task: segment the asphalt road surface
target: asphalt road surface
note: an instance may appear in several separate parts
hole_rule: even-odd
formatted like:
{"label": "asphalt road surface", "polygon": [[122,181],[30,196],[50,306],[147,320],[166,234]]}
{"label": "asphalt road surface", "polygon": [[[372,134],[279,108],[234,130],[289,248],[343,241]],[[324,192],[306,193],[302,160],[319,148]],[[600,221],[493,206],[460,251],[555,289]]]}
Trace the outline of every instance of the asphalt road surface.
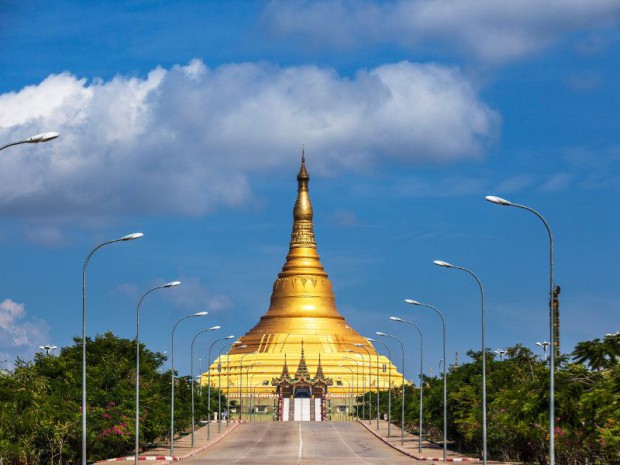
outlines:
{"label": "asphalt road surface", "polygon": [[229,465],[234,464],[275,465],[364,464],[391,465],[412,464],[415,460],[404,455],[388,446],[364,429],[364,427],[354,422],[258,422],[243,424],[222,441],[198,456],[185,460],[183,464],[214,464]]}

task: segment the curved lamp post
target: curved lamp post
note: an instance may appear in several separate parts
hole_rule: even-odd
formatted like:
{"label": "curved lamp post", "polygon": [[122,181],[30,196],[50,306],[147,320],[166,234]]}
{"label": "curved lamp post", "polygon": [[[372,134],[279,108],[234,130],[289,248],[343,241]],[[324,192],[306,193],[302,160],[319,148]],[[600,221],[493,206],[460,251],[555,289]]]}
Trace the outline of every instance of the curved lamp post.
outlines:
{"label": "curved lamp post", "polygon": [[60,134],[56,132],[45,132],[47,133],[42,133],[28,138],[24,140],[19,141],[10,143],[0,147],[0,151],[11,146],[28,143],[37,143],[46,142],[57,138]]}
{"label": "curved lamp post", "polygon": [[239,392],[239,401],[240,399],[239,408],[239,420],[242,420],[243,395],[243,360],[247,355],[251,355],[259,353],[256,351],[252,351],[254,352],[247,353],[242,356],[240,360],[239,377],[240,377]]}
{"label": "curved lamp post", "polygon": [[442,360],[443,370],[443,460],[446,461],[447,451],[447,389],[446,366],[446,328],[445,319],[442,313],[435,307],[431,305],[422,303],[412,299],[404,299],[407,304],[429,308],[435,311],[440,317],[442,322],[443,356]]}
{"label": "curved lamp post", "polygon": [[[220,329],[220,326],[214,326],[207,329],[201,331],[196,334],[193,338],[190,347],[190,367],[191,391],[191,448],[195,447],[194,446],[195,417],[194,412],[194,381],[193,362],[194,344],[198,336],[204,333]],[[210,359],[208,365],[210,367]],[[210,391],[209,394],[210,397]],[[210,408],[207,409],[210,410]]]}
{"label": "curved lamp post", "polygon": [[361,397],[360,395],[362,402],[362,414],[361,418],[363,422],[365,415],[365,389],[366,385],[365,368],[365,361],[363,355],[363,354],[354,351],[350,349],[346,352],[354,355],[358,355],[361,357],[362,375],[362,388]]}
{"label": "curved lamp post", "polygon": [[104,242],[99,244],[92,249],[85,260],[82,271],[82,465],[87,465],[87,451],[86,444],[87,440],[86,427],[86,270],[90,259],[97,250],[107,245],[119,242],[124,242],[137,239],[142,237],[144,234],[139,232],[130,234],[114,240]]}
{"label": "curved lamp post", "polygon": [[[359,385],[360,387],[359,378],[359,362],[353,358],[345,356],[341,356],[341,358],[353,361],[356,365],[356,401],[355,399],[356,405],[356,415],[358,422],[360,418],[359,413],[359,404],[357,398],[360,397],[359,394]],[[363,421],[363,417],[364,413],[362,413],[362,419]],[[363,377],[362,379],[362,385],[363,383]],[[350,352],[353,353],[355,352]],[[357,354],[360,355],[362,354]]]}
{"label": "curved lamp post", "polygon": [[393,335],[387,334],[383,332],[376,332],[377,335],[383,337],[389,337],[398,341],[401,347],[402,355],[402,377],[403,375],[402,383],[402,390],[401,423],[401,447],[404,443],[404,416],[405,394],[405,374],[404,376],[405,370],[405,354],[404,347],[400,339]]}
{"label": "curved lamp post", "polygon": [[[370,352],[364,344],[359,343],[355,343],[354,346],[360,348],[364,349],[369,357],[369,366],[368,370],[369,390],[368,394],[369,402],[369,411],[368,424],[371,424],[372,416],[372,401],[371,397],[372,389],[372,358]],[[364,360],[362,354],[359,355],[362,355],[362,360]]]}
{"label": "curved lamp post", "polygon": [[[353,378],[354,374],[353,373],[353,369],[347,366],[341,364],[337,366],[340,368],[345,368],[350,371],[351,375],[351,381],[349,384],[350,397],[354,396],[353,395],[353,391],[351,388],[351,386],[353,382]],[[358,419],[358,413],[357,402],[356,405],[356,419]],[[352,401],[351,399],[350,406],[351,412],[352,414]],[[357,396],[357,385],[356,387],[355,393]]]}
{"label": "curved lamp post", "polygon": [[176,287],[182,283],[179,281],[173,281],[163,285],[157,286],[152,288],[143,294],[139,300],[136,309],[136,383],[135,392],[136,400],[135,423],[135,464],[137,465],[139,460],[139,395],[140,365],[140,354],[139,321],[139,313],[142,302],[147,295],[156,290],[167,288]]}
{"label": "curved lamp post", "polygon": [[482,283],[476,274],[469,269],[459,266],[453,265],[444,261],[436,260],[432,262],[438,266],[446,268],[458,269],[467,273],[475,279],[479,287],[481,295],[481,333],[482,367],[483,401],[483,454],[483,464],[487,465],[487,402],[486,395],[487,391],[486,384],[486,356],[485,333],[485,320],[484,297],[484,291]]}
{"label": "curved lamp post", "polygon": [[[377,430],[379,430],[380,420],[379,415],[380,417],[380,409],[379,386],[380,385],[379,378],[379,354],[373,346],[373,350],[375,350],[376,356],[376,380],[377,394],[376,419],[376,426]],[[369,340],[368,338],[365,339]]]}
{"label": "curved lamp post", "polygon": [[183,317],[177,320],[172,330],[171,341],[171,413],[170,436],[170,456],[174,455],[174,388],[175,384],[174,355],[174,334],[177,327],[180,322],[188,318],[206,316],[209,312],[203,311],[188,315]]}
{"label": "curved lamp post", "polygon": [[[218,342],[225,340],[229,340],[234,338],[234,335],[230,335],[223,338],[218,339],[213,341],[209,348],[208,355],[208,364],[209,368],[208,377],[208,414],[209,416],[207,426],[207,440],[211,439],[210,438],[210,432],[211,414],[210,410],[211,402],[211,384],[210,380],[211,376],[211,368],[210,370],[211,362],[211,351],[213,346]],[[218,415],[218,425],[221,421],[221,419]],[[220,376],[220,371],[218,369],[218,380]]]}
{"label": "curved lamp post", "polygon": [[403,319],[398,317],[390,316],[390,320],[397,322],[405,323],[410,325],[414,327],[418,332],[420,337],[420,384],[419,407],[419,453],[421,453],[422,445],[423,419],[423,338],[422,333],[419,327],[414,323]]}
{"label": "curved lamp post", "polygon": [[[218,354],[218,366],[217,364],[218,370],[218,433],[221,432],[221,423],[222,425],[221,416],[221,374],[222,370],[221,361],[222,351],[227,348],[231,347],[234,343],[239,343],[239,341],[236,341],[230,344],[225,345],[221,348]],[[224,339],[231,339],[235,337],[231,335]]]}
{"label": "curved lamp post", "polygon": [[[391,366],[388,370],[388,424],[387,429],[388,429],[387,433],[388,433],[387,437],[390,438],[391,428],[391,370]],[[369,341],[381,344],[387,349],[388,353],[388,359],[391,363],[391,352],[388,345],[382,341],[374,339],[368,338]]]}
{"label": "curved lamp post", "polygon": [[549,286],[549,315],[550,349],[550,378],[549,427],[549,445],[550,465],[554,465],[555,461],[554,445],[555,443],[555,396],[554,381],[556,344],[554,330],[556,323],[556,318],[554,308],[554,253],[553,236],[549,225],[545,219],[540,213],[533,209],[524,205],[516,204],[502,198],[495,196],[486,196],[485,199],[490,202],[499,205],[506,206],[510,206],[526,210],[537,216],[543,223],[547,231],[549,238],[550,273]]}
{"label": "curved lamp post", "polygon": [[[226,420],[227,422],[226,426],[229,427],[230,409],[230,362],[229,357],[230,355],[228,350],[227,355],[227,411],[227,416]],[[228,346],[229,348],[235,345],[241,344],[241,341],[235,341]],[[249,347],[245,344],[237,346],[237,348],[241,349]]]}

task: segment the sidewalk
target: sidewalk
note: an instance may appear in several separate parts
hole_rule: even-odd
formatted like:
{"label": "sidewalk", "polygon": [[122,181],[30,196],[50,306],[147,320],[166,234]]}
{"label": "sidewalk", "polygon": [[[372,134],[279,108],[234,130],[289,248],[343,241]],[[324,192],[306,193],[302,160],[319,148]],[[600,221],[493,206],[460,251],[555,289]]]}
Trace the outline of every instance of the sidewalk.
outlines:
{"label": "sidewalk", "polygon": [[[401,430],[399,426],[392,424],[390,430],[390,438],[387,437],[388,427],[388,422],[383,420],[379,421],[379,431],[377,431],[376,424],[376,419],[373,419],[369,425],[367,421],[358,421],[373,434],[395,449],[417,460],[426,461],[443,461],[443,446],[440,444],[435,444],[423,439],[422,444],[421,452],[419,452],[419,436],[405,431],[403,443],[401,447]],[[446,456],[446,462],[482,462],[480,458],[468,457],[448,449]],[[507,462],[486,461],[489,463],[498,464],[507,464]]]}
{"label": "sidewalk", "polygon": [[[222,422],[220,434],[218,431],[218,422],[212,422],[210,426],[210,440],[207,440],[207,426],[201,426],[195,429],[194,436],[194,448],[191,447],[191,434],[186,434],[181,437],[176,439],[174,443],[174,455],[170,455],[170,445],[165,445],[156,447],[147,451],[143,451],[139,456],[139,461],[156,461],[160,464],[165,464],[171,462],[180,461],[193,456],[207,449],[220,441],[239,426],[240,422],[231,420],[227,428],[225,420]],[[95,462],[101,464],[108,462],[135,462],[135,455],[115,458]]]}

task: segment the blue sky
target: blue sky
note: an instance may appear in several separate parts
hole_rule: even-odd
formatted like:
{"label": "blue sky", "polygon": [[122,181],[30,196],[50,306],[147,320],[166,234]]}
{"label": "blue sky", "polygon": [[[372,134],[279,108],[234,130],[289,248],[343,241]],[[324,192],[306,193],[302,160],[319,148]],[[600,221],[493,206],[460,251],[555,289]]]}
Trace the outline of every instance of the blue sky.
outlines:
{"label": "blue sky", "polygon": [[68,345],[81,331],[81,267],[93,245],[137,230],[146,234],[141,240],[102,248],[92,259],[88,271],[88,336],[109,330],[128,338],[135,334],[135,305],[144,291],[177,278],[183,285],[151,294],[141,308],[141,337],[151,350],[169,351],[170,328],[180,316],[207,309],[209,316],[178,327],[175,363],[181,372],[188,372],[190,338],[199,330],[219,323],[222,335],[244,335],[268,308],[271,286],[287,254],[301,145],[305,143],[319,252],[334,285],[339,311],[366,337],[379,330],[405,338],[410,356],[405,374],[411,379],[417,347],[416,334],[386,318],[394,314],[418,323],[425,334],[425,365],[436,373],[441,354],[440,323],[434,314],[401,303],[407,296],[439,307],[447,317],[449,362],[480,346],[479,293],[474,281],[464,273],[433,266],[435,258],[473,269],[486,287],[487,346],[494,349],[520,343],[537,350],[534,342],[548,339],[548,241],[543,225],[530,213],[485,203],[484,195],[498,195],[539,210],[550,223],[556,242],[556,283],[561,286],[562,349],[568,353],[577,342],[620,330],[618,295],[620,155],[617,114],[620,98],[620,2],[608,0],[319,1],[315,2],[143,1],[128,2],[5,1],[0,4],[0,145],[46,131],[62,132],[61,138],[45,144],[12,146],[0,155],[0,359],[9,368],[17,355],[29,359],[41,344]]}

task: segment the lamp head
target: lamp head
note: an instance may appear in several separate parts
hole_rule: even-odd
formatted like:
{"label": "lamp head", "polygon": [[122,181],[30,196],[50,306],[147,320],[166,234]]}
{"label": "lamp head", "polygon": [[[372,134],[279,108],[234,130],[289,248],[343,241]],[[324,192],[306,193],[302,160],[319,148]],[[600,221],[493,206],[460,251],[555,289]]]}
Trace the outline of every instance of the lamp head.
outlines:
{"label": "lamp head", "polygon": [[126,241],[138,239],[142,237],[143,237],[144,234],[140,232],[135,233],[129,234],[120,238],[121,241]]}
{"label": "lamp head", "polygon": [[175,287],[181,284],[181,282],[179,281],[173,281],[168,283],[167,283],[162,286],[165,288]]}
{"label": "lamp head", "polygon": [[453,265],[447,262],[439,260],[434,260],[433,263],[438,266],[449,268],[452,268],[453,266]]}
{"label": "lamp head", "polygon": [[376,332],[377,335],[382,336],[387,336],[387,334],[382,332]]}
{"label": "lamp head", "polygon": [[364,344],[359,343],[355,343],[354,346],[361,348],[364,347]]}
{"label": "lamp head", "polygon": [[500,197],[494,196],[486,196],[485,199],[486,200],[492,203],[499,204],[497,205],[509,206],[513,204],[511,202]]}
{"label": "lamp head", "polygon": [[217,330],[218,330],[222,327],[218,325],[219,326],[214,326],[208,329],[208,331]]}
{"label": "lamp head", "polygon": [[411,299],[405,299],[404,301],[408,304],[419,306],[423,305],[418,301]]}
{"label": "lamp head", "polygon": [[367,338],[365,339],[371,342],[378,342],[374,339],[370,338]]}
{"label": "lamp head", "polygon": [[405,320],[402,320],[404,319],[398,317],[390,316],[389,319],[393,321],[401,322],[405,322]]}
{"label": "lamp head", "polygon": [[198,312],[192,315],[192,316],[199,317],[208,315],[208,312],[204,311],[200,311],[202,312]]}
{"label": "lamp head", "polygon": [[223,339],[227,340],[232,339],[236,336],[232,335],[230,335],[225,338]]}
{"label": "lamp head", "polygon": [[59,137],[60,134],[56,132],[45,132],[47,133],[43,133],[35,135],[26,139],[27,144],[28,143],[37,143],[44,142],[55,139],[55,138]]}

